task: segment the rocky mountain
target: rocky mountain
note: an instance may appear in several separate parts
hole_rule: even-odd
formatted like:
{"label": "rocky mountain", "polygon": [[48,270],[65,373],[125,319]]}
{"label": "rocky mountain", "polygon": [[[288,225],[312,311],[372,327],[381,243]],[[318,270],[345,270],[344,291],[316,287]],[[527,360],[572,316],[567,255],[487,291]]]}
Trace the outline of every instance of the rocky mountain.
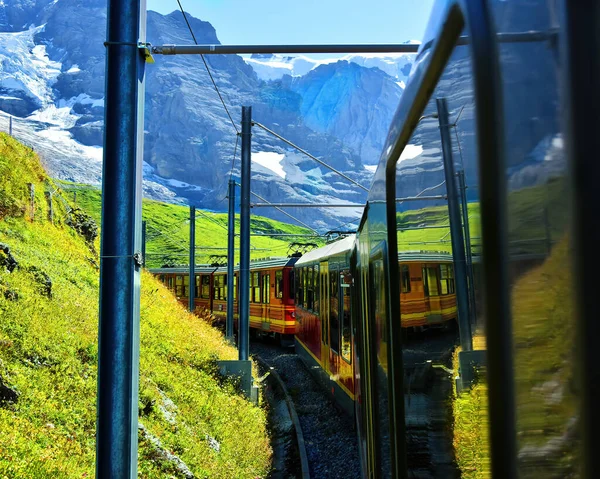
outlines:
{"label": "rocky mountain", "polygon": [[[7,129],[7,114],[14,115],[13,132],[40,152],[52,174],[62,178],[98,184],[101,173],[101,151],[104,108],[104,48],[106,0],[12,0],[9,5],[0,1],[0,128]],[[369,59],[333,60],[307,68],[304,76],[294,77],[287,75],[267,81],[255,72],[257,65],[236,55],[205,56],[235,121],[239,123],[241,104],[252,105],[254,118],[367,186],[373,171],[361,165],[375,163],[402,90],[398,76],[392,76],[380,69],[361,66]],[[156,63],[147,67],[145,127],[145,193],[152,197],[174,201],[187,201],[206,208],[222,209],[234,151],[235,137],[233,128],[217,97],[201,60],[197,56],[156,57]],[[364,203],[365,195],[350,184],[256,128],[253,134],[253,191],[270,200],[300,202],[311,201]],[[164,15],[148,12],[147,38],[152,44],[190,43],[189,33],[179,11]],[[323,209],[315,221],[315,213],[300,209],[292,213],[325,228],[358,217],[361,208],[336,210]],[[200,43],[220,43],[211,24],[189,16],[191,25]],[[239,174],[239,149],[233,175]],[[408,59],[402,56],[403,68],[407,70]],[[277,212],[260,211],[278,217]],[[381,64],[389,65],[389,58]]]}

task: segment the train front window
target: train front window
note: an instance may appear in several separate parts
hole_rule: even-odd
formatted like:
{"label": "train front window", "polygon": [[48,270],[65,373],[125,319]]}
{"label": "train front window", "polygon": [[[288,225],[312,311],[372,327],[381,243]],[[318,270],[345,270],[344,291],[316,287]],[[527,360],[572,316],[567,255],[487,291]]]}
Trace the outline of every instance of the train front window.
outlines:
{"label": "train front window", "polygon": [[263,274],[262,277],[262,303],[265,304],[269,304],[270,302],[270,274]]}
{"label": "train front window", "polygon": [[202,275],[202,279],[201,282],[202,286],[201,293],[201,298],[204,299],[210,299],[210,276],[208,275]]}
{"label": "train front window", "polygon": [[218,275],[214,277],[214,286],[213,299],[218,300],[226,300],[226,286],[227,284],[226,275]]}
{"label": "train front window", "polygon": [[425,296],[439,296],[438,275],[438,269],[435,267],[426,266],[428,267],[423,267],[423,275],[425,290]]}
{"label": "train front window", "polygon": [[183,296],[183,278],[180,274],[176,276],[175,287],[175,292],[176,296],[180,297]]}
{"label": "train front window", "polygon": [[402,265],[401,268],[401,292],[404,293],[409,293],[411,290],[410,275],[409,266],[407,265]]}
{"label": "train front window", "polygon": [[455,292],[455,288],[453,268],[452,264],[440,264],[440,287],[442,295],[452,294]]}
{"label": "train front window", "polygon": [[189,279],[190,279],[189,275],[187,275],[183,277],[183,296],[188,296],[189,286]]}
{"label": "train front window", "polygon": [[275,274],[275,297],[279,299],[283,299],[283,272],[282,270],[278,270]]}
{"label": "train front window", "polygon": [[252,272],[250,276],[250,302],[255,303],[260,303],[261,298],[260,293],[260,272]]}
{"label": "train front window", "polygon": [[339,273],[336,269],[330,272],[330,345],[331,349],[336,352],[339,352],[340,338],[339,311]]}

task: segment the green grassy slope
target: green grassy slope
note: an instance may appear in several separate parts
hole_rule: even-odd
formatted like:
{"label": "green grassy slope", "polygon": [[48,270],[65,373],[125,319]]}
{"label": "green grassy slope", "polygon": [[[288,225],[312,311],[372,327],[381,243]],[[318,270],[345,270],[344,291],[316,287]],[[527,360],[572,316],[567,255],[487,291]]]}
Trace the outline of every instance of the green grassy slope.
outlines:
{"label": "green grassy slope", "polygon": [[[18,267],[9,273],[7,254],[0,253],[0,477],[49,478],[93,477],[94,471],[98,296],[98,249],[87,243],[66,221],[69,216],[63,202],[55,200],[55,225],[48,223],[44,191],[56,188],[42,170],[37,157],[6,135],[0,133],[0,242],[9,246]],[[197,477],[226,478],[267,477],[271,454],[264,410],[252,405],[242,397],[231,382],[220,377],[215,368],[215,359],[234,359],[238,355],[209,324],[188,314],[165,288],[148,274],[143,274],[141,299],[140,422],[145,428],[140,433],[139,478],[184,477],[173,461],[166,460],[167,452],[178,456]],[[35,221],[30,220],[29,191],[26,182],[35,185]],[[45,279],[51,279],[51,293]]]}
{"label": "green grassy slope", "polygon": [[[147,221],[147,263],[149,267],[156,267],[165,264],[187,264],[189,243],[189,210],[187,206],[177,205],[144,199],[143,204],[143,219]],[[209,262],[211,255],[227,255],[226,249],[201,249],[204,248],[227,248],[227,225],[228,219],[226,213],[215,213],[197,210],[196,229],[197,263]],[[101,191],[91,186],[64,182],[59,183],[69,201],[74,201],[76,192],[76,204],[91,215],[99,224],[101,213]],[[251,241],[251,257],[286,256],[289,244],[293,241],[323,243],[322,239],[301,237],[262,237],[252,236]],[[302,235],[311,233],[309,229],[257,216],[251,216],[251,229],[253,233]],[[239,214],[236,218],[236,232],[239,232]],[[236,261],[239,256],[236,251]]]}

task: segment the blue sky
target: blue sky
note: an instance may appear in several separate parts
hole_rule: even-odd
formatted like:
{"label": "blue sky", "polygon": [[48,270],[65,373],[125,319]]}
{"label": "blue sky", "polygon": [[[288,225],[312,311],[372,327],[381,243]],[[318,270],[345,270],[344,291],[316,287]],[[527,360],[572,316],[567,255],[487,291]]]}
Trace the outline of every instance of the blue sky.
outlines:
{"label": "blue sky", "polygon": [[[185,10],[196,17],[209,22],[215,27],[220,41],[227,44],[288,44],[311,43],[398,43],[410,40],[421,40],[434,0],[181,0]],[[147,0],[148,8],[165,14],[179,8],[176,0]]]}

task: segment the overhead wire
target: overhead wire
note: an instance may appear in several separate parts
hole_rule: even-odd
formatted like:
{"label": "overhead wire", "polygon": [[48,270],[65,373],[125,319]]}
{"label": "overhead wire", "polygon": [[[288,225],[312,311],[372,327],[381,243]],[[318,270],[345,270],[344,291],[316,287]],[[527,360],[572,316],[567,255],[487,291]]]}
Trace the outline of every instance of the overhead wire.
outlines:
{"label": "overhead wire", "polygon": [[[200,54],[201,58],[204,64],[208,74],[213,84],[215,90],[228,116],[231,123],[237,134],[239,134],[239,131],[229,111],[219,90],[215,80],[212,74],[208,64],[203,54]],[[179,7],[195,44],[198,45],[195,35],[184,10],[181,1],[177,0]]]}

